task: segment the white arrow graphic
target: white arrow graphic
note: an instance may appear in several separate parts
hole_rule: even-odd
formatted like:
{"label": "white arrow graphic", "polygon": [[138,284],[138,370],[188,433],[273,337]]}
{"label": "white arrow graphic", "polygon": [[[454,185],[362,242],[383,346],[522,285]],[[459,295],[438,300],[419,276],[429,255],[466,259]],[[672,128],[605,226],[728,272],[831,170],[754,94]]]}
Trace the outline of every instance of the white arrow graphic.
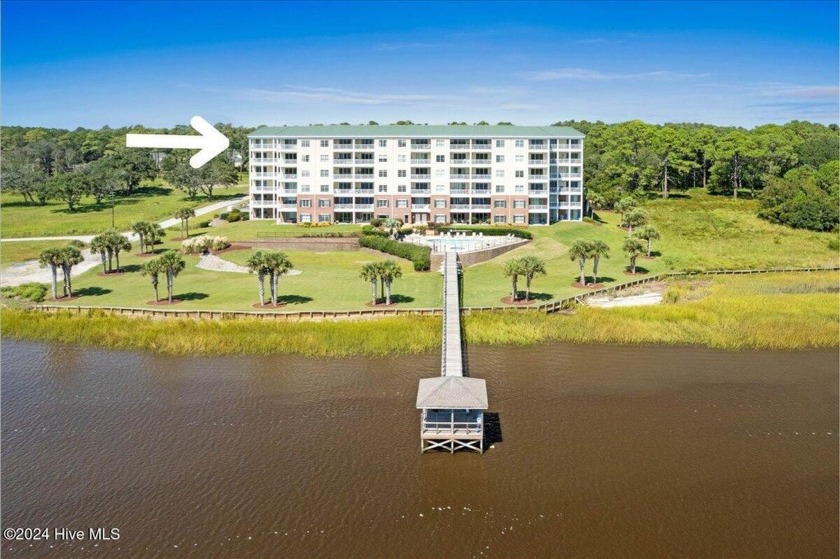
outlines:
{"label": "white arrow graphic", "polygon": [[229,139],[217,130],[203,118],[199,116],[194,116],[189,123],[201,136],[188,136],[153,134],[126,134],[126,147],[151,148],[171,148],[197,149],[201,150],[190,158],[190,165],[197,170],[229,146]]}

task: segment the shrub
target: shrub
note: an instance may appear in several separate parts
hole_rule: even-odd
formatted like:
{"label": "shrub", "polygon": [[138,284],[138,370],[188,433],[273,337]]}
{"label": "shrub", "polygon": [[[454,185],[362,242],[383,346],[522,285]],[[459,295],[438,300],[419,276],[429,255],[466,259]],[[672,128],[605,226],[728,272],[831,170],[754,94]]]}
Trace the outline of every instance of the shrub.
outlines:
{"label": "shrub", "polygon": [[509,234],[522,239],[532,239],[532,234],[528,231],[519,228],[493,227],[471,227],[467,229],[449,226],[439,228],[439,232],[444,233],[451,231],[466,231],[478,233],[482,233],[487,236],[505,236]]}
{"label": "shrub", "polygon": [[831,250],[836,251],[840,250],[840,242],[837,238],[833,238],[829,240],[828,244],[828,248]]}
{"label": "shrub", "polygon": [[0,291],[4,296],[28,300],[38,303],[43,302],[48,291],[47,285],[39,283],[31,282],[12,287],[3,287]]}
{"label": "shrub", "polygon": [[405,235],[409,235],[413,234],[415,230],[411,227],[400,228],[400,234]]}
{"label": "shrub", "polygon": [[202,221],[198,223],[198,227],[201,228],[205,228],[210,227],[211,221],[207,220],[206,221]]}
{"label": "shrub", "polygon": [[379,218],[375,218],[370,221],[370,226],[376,228],[378,228],[382,226],[382,220]]}
{"label": "shrub", "polygon": [[248,213],[241,213],[240,220],[243,221],[248,221],[250,218],[250,214]]}
{"label": "shrub", "polygon": [[223,212],[218,215],[219,219],[221,219],[227,221],[228,219],[229,213],[227,212]]}
{"label": "shrub", "polygon": [[428,271],[431,266],[431,248],[429,247],[401,243],[375,234],[368,234],[362,236],[359,241],[361,246],[370,248],[412,261],[413,265],[415,271]]}
{"label": "shrub", "polygon": [[227,214],[227,221],[232,223],[233,222],[237,222],[241,220],[242,218],[242,214],[239,209],[235,209],[233,210]]}
{"label": "shrub", "polygon": [[318,222],[317,227],[328,227],[332,225],[332,223],[328,221],[324,221],[326,222]]}
{"label": "shrub", "polygon": [[674,304],[678,302],[683,298],[685,294],[685,290],[683,288],[675,286],[671,286],[663,293],[662,300],[665,304],[666,303]]}
{"label": "shrub", "polygon": [[69,245],[79,249],[83,249],[86,248],[86,244],[83,241],[76,239],[69,241]]}
{"label": "shrub", "polygon": [[204,235],[188,239],[182,242],[182,251],[186,254],[200,254],[209,250],[222,250],[230,246],[227,237],[214,236],[214,237]]}
{"label": "shrub", "polygon": [[426,225],[417,225],[413,227],[414,231],[415,232],[419,234],[423,234],[427,231],[429,227]]}
{"label": "shrub", "polygon": [[372,225],[366,225],[362,227],[362,235],[368,235],[377,236],[385,238],[390,237],[388,232],[375,229]]}

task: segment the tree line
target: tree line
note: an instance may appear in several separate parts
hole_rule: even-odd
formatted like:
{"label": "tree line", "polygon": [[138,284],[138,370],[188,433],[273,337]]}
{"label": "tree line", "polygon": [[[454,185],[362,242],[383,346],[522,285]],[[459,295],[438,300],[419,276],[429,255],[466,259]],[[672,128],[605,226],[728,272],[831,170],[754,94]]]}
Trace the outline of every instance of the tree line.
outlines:
{"label": "tree line", "polygon": [[230,139],[230,147],[209,164],[198,170],[189,167],[186,152],[179,150],[126,149],[125,138],[127,133],[195,134],[190,126],[180,125],[166,129],[155,129],[138,126],[116,128],[104,127],[98,130],[79,128],[72,131],[38,127],[2,126],[2,183],[4,188],[20,195],[31,205],[45,205],[50,199],[65,202],[69,211],[75,211],[84,196],[92,196],[96,205],[101,205],[109,196],[134,194],[142,181],[162,177],[193,199],[201,192],[211,199],[214,186],[234,184],[238,179],[237,162],[245,170],[248,164],[248,134],[255,129],[219,123],[215,127]]}
{"label": "tree line", "polygon": [[[840,202],[837,162],[840,157],[840,135],[837,124],[825,125],[795,120],[784,125],[768,124],[749,129],[695,124],[676,124],[654,125],[635,120],[616,124],[582,121],[558,121],[554,126],[570,126],[586,134],[584,154],[584,178],[587,192],[604,207],[610,208],[627,195],[655,195],[667,198],[672,192],[701,187],[711,194],[757,198],[762,209],[760,216],[779,223],[821,231],[837,227]],[[817,215],[806,220],[805,215]]]}

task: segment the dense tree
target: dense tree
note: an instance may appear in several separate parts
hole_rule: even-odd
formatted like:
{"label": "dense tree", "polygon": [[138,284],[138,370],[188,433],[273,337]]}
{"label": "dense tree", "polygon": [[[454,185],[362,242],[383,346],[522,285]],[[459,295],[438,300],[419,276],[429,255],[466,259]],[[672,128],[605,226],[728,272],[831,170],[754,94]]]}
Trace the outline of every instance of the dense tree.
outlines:
{"label": "dense tree", "polygon": [[546,275],[545,262],[541,259],[534,256],[526,256],[519,259],[521,273],[524,277],[526,281],[526,290],[525,299],[526,301],[530,300],[530,290],[533,279],[537,275]]}
{"label": "dense tree", "polygon": [[518,295],[518,281],[520,276],[523,275],[523,271],[521,267],[521,262],[517,259],[505,262],[504,271],[505,277],[509,277],[511,280],[511,302],[516,302]]}
{"label": "dense tree", "polygon": [[610,248],[603,240],[593,240],[590,244],[589,258],[590,256],[593,261],[593,281],[596,285],[598,282],[598,270],[601,257],[602,258],[609,258]]}
{"label": "dense tree", "polygon": [[2,174],[0,178],[3,188],[21,195],[27,203],[44,205],[49,197],[48,190],[46,186],[47,176],[39,166],[36,161],[23,150],[19,149],[4,154],[2,165]]}
{"label": "dense tree", "polygon": [[623,224],[628,227],[628,234],[632,234],[634,227],[637,228],[647,223],[650,218],[647,213],[643,208],[632,208],[625,212],[623,218]]}
{"label": "dense tree", "polygon": [[644,254],[644,247],[641,241],[636,236],[629,236],[624,240],[623,247],[624,253],[629,257],[630,271],[634,275],[636,272],[636,261],[639,255]]}
{"label": "dense tree", "polygon": [[131,224],[131,229],[138,237],[140,245],[140,249],[141,253],[146,253],[146,240],[149,229],[151,225],[149,222],[141,221]]}
{"label": "dense tree", "polygon": [[580,283],[582,287],[586,285],[585,276],[585,269],[586,261],[592,253],[592,245],[590,241],[586,240],[576,240],[573,243],[569,251],[569,257],[572,261],[577,260],[579,265],[580,277]]}
{"label": "dense tree", "polygon": [[63,256],[60,248],[49,248],[41,252],[38,259],[40,264],[43,266],[49,266],[52,274],[52,289],[53,299],[58,299],[57,286],[57,272],[62,262]]}
{"label": "dense tree", "polygon": [[166,274],[166,270],[160,258],[143,263],[141,266],[141,275],[145,276],[149,276],[155,293],[155,302],[159,302],[159,276],[162,274]]}
{"label": "dense tree", "polygon": [[815,171],[809,167],[802,167],[790,170],[783,178],[771,177],[759,198],[759,216],[772,222],[786,225],[796,228],[808,229],[816,231],[830,231],[840,223],[838,208],[840,208],[840,177],[840,162],[832,161],[822,166],[819,170]]}
{"label": "dense tree", "polygon": [[142,180],[153,179],[157,173],[157,169],[151,156],[151,150],[134,148],[129,149],[128,148],[117,151],[106,160],[108,165],[119,172],[119,176],[126,189],[127,194],[131,194],[137,188]]}
{"label": "dense tree", "polygon": [[261,305],[265,305],[265,286],[264,284],[266,276],[270,275],[271,271],[266,261],[266,254],[262,251],[258,250],[249,257],[246,263],[249,273],[256,273],[259,286],[259,299]]}
{"label": "dense tree", "polygon": [[73,246],[67,246],[60,250],[60,262],[64,278],[64,295],[67,297],[73,297],[71,275],[73,266],[82,262],[84,259],[79,249]]}
{"label": "dense tree", "polygon": [[161,270],[166,275],[167,286],[168,302],[172,303],[173,299],[174,283],[175,277],[185,268],[186,264],[181,255],[171,250],[164,253],[158,260],[160,264]]}
{"label": "dense tree", "polygon": [[74,212],[83,195],[86,193],[88,187],[85,175],[81,172],[76,172],[72,173],[64,173],[56,174],[49,178],[47,182],[47,187],[52,197],[63,201],[67,204],[68,212]]}
{"label": "dense tree", "polygon": [[182,234],[185,238],[189,238],[189,219],[195,216],[195,212],[193,208],[189,207],[185,207],[180,209],[175,213],[174,217],[180,220],[181,224],[181,230]]}

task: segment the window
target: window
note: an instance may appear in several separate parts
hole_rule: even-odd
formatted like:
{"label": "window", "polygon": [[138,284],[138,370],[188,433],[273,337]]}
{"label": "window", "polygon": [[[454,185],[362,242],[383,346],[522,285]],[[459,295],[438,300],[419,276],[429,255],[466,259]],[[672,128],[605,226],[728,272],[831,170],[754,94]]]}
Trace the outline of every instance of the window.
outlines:
{"label": "window", "polygon": [[524,147],[524,140],[520,139],[516,140],[515,141],[515,145],[517,148],[521,148]]}
{"label": "window", "polygon": [[407,143],[406,140],[398,140],[398,147],[406,147]]}
{"label": "window", "polygon": [[518,162],[524,162],[524,155],[516,155],[515,157],[515,161]]}
{"label": "window", "polygon": [[396,201],[396,207],[399,208],[407,208],[407,200],[403,199]]}
{"label": "window", "polygon": [[311,200],[305,199],[303,199],[299,201],[300,207],[304,208],[308,208],[311,207]]}
{"label": "window", "polygon": [[318,217],[318,221],[322,223],[327,223],[331,221],[331,217],[333,217],[329,214],[319,214]]}
{"label": "window", "polygon": [[435,223],[446,223],[446,215],[436,214],[434,219],[435,221]]}
{"label": "window", "polygon": [[445,140],[443,139],[436,139],[436,147],[445,147]]}
{"label": "window", "polygon": [[304,177],[309,177],[310,175],[310,171],[308,170],[302,170],[301,172],[301,176]]}
{"label": "window", "polygon": [[300,191],[303,192],[310,192],[310,185],[302,185]]}
{"label": "window", "polygon": [[515,192],[519,193],[524,192],[524,185],[516,185],[515,188]]}
{"label": "window", "polygon": [[383,139],[380,139],[378,142],[379,147],[387,147],[387,140]]}
{"label": "window", "polygon": [[308,148],[310,143],[309,140],[301,140],[300,145],[301,147],[305,147]]}
{"label": "window", "polygon": [[525,207],[525,201],[523,200],[517,200],[513,201],[513,208],[518,209],[524,209]]}
{"label": "window", "polygon": [[310,223],[311,221],[311,214],[301,214],[300,217],[300,221],[303,223]]}
{"label": "window", "polygon": [[329,170],[327,169],[325,169],[320,171],[320,176],[323,177],[329,177]]}
{"label": "window", "polygon": [[382,184],[378,186],[378,191],[381,193],[387,193],[387,185],[382,185]]}
{"label": "window", "polygon": [[440,184],[439,184],[435,186],[435,192],[438,193],[444,193],[446,189],[446,185]]}
{"label": "window", "polygon": [[406,185],[398,185],[398,187],[397,189],[399,193],[404,193],[408,190],[407,189]]}
{"label": "window", "polygon": [[402,178],[406,177],[407,173],[407,171],[405,170],[398,170],[398,177],[402,177]]}
{"label": "window", "polygon": [[322,208],[331,206],[330,200],[326,199],[320,199],[318,203],[318,207]]}
{"label": "window", "polygon": [[321,140],[320,143],[320,147],[329,147],[329,140]]}
{"label": "window", "polygon": [[504,148],[505,146],[505,141],[503,140],[496,140],[496,147],[499,148]]}
{"label": "window", "polygon": [[437,155],[436,158],[436,162],[445,162],[445,155]]}
{"label": "window", "polygon": [[504,170],[496,170],[495,172],[495,176],[498,177],[504,177],[505,173]]}
{"label": "window", "polygon": [[320,156],[320,161],[323,162],[328,162],[329,160],[329,154],[323,154],[321,155]]}
{"label": "window", "polygon": [[497,163],[503,163],[504,161],[504,155],[496,155],[496,157],[495,159]]}
{"label": "window", "polygon": [[494,207],[497,208],[505,208],[507,207],[506,202],[506,200],[495,200],[494,203]]}
{"label": "window", "polygon": [[441,177],[446,176],[446,169],[437,169],[436,172],[436,176]]}
{"label": "window", "polygon": [[329,191],[329,185],[320,185],[320,192],[324,193],[328,193]]}
{"label": "window", "polygon": [[442,199],[436,199],[434,203],[434,207],[437,208],[445,208],[446,206],[446,200]]}
{"label": "window", "polygon": [[403,163],[407,162],[406,161],[406,156],[404,155],[398,155],[398,162]]}
{"label": "window", "polygon": [[381,200],[377,200],[377,202],[376,206],[379,208],[384,208],[389,206],[389,202],[388,200],[380,199]]}
{"label": "window", "polygon": [[579,189],[580,187],[580,181],[571,181],[570,184],[570,188],[573,189]]}
{"label": "window", "polygon": [[580,144],[580,140],[578,139],[572,139],[571,141],[571,145],[574,146],[579,146]]}
{"label": "window", "polygon": [[495,188],[495,192],[498,193],[504,193],[504,185],[496,185]]}
{"label": "window", "polygon": [[378,156],[378,161],[381,162],[387,162],[387,155],[381,154],[379,155]]}
{"label": "window", "polygon": [[506,216],[504,215],[495,215],[494,218],[494,223],[505,223],[506,219]]}
{"label": "window", "polygon": [[387,170],[379,170],[378,172],[378,176],[381,177],[387,177]]}
{"label": "window", "polygon": [[305,162],[309,162],[310,160],[310,156],[307,154],[302,156],[302,161]]}
{"label": "window", "polygon": [[519,170],[515,171],[515,177],[518,178],[524,178],[524,170]]}

